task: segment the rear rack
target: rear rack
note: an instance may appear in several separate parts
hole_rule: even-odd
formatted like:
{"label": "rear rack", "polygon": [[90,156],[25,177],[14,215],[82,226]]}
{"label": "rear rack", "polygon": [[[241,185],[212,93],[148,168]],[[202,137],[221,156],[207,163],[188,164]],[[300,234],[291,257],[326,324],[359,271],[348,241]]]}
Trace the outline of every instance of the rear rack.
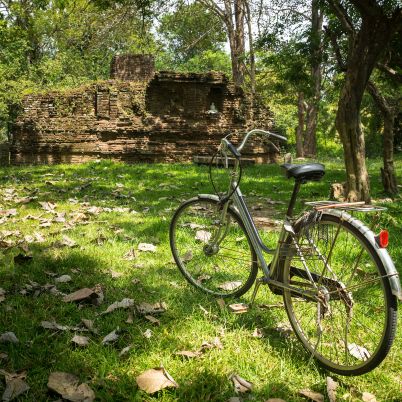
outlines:
{"label": "rear rack", "polygon": [[351,202],[349,203],[347,202],[329,201],[321,201],[305,202],[305,204],[311,206],[318,211],[322,211],[328,209],[335,209],[348,211],[365,212],[377,212],[387,210],[386,207],[370,205],[364,203],[364,201],[358,202]]}

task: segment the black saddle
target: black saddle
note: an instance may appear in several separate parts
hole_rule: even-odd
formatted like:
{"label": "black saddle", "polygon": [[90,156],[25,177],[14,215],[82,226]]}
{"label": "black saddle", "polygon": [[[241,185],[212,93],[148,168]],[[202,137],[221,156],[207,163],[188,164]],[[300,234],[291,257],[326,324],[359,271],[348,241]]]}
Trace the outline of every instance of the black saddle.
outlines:
{"label": "black saddle", "polygon": [[325,172],[325,166],[319,163],[299,164],[291,164],[287,163],[280,166],[286,170],[286,176],[289,178],[293,177],[298,181],[304,183],[308,181],[318,181],[324,176]]}

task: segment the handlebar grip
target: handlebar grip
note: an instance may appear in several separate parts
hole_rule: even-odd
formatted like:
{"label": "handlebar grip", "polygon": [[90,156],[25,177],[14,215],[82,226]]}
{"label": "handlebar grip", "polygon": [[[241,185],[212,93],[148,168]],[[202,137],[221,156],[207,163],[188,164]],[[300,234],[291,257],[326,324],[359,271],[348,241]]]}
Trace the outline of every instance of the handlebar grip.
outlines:
{"label": "handlebar grip", "polygon": [[240,152],[237,149],[231,142],[226,139],[227,146],[228,148],[235,157],[237,159],[239,159],[241,156]]}

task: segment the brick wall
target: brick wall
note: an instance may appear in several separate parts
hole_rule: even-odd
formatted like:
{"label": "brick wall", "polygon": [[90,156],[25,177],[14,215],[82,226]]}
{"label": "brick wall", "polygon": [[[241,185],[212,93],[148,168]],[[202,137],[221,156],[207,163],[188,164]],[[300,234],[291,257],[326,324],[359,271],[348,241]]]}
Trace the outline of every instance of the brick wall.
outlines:
{"label": "brick wall", "polygon": [[[111,80],[89,85],[66,92],[52,92],[27,96],[23,101],[23,112],[17,120],[12,135],[13,139],[10,150],[12,163],[72,163],[104,158],[134,162],[174,162],[191,161],[194,155],[211,155],[216,149],[221,138],[229,132],[241,135],[249,128],[258,127],[270,129],[272,125],[272,115],[269,110],[259,106],[252,109],[248,100],[241,89],[237,88],[221,73],[193,74],[153,72],[151,80]],[[274,150],[267,150],[256,143],[244,153],[260,162],[273,162],[277,156]],[[217,113],[210,113],[212,102]],[[252,121],[253,114],[258,122]]]}

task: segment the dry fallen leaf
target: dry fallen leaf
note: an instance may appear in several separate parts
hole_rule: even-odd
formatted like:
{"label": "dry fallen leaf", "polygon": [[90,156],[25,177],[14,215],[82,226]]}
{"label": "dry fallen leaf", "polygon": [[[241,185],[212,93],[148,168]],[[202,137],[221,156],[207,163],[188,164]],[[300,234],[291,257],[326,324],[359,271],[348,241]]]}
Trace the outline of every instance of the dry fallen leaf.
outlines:
{"label": "dry fallen leaf", "polygon": [[160,324],[160,321],[156,318],[150,315],[145,315],[145,318],[152,323],[157,326],[161,325]]}
{"label": "dry fallen leaf", "polygon": [[132,345],[130,345],[122,349],[120,353],[119,354],[120,357],[125,355],[132,349]]}
{"label": "dry fallen leaf", "polygon": [[138,313],[145,315],[162,313],[166,311],[167,308],[165,303],[163,302],[159,302],[154,304],[150,304],[145,302],[143,302],[138,305],[136,305],[136,310],[137,308]]}
{"label": "dry fallen leaf", "polygon": [[291,326],[287,323],[279,323],[275,328],[274,327],[275,331],[279,332],[279,334],[285,337],[286,337],[290,336],[293,332],[293,330]]}
{"label": "dry fallen leaf", "polygon": [[152,337],[153,333],[150,329],[147,329],[143,334],[144,337],[148,339],[150,339]]}
{"label": "dry fallen leaf", "polygon": [[326,379],[327,388],[327,392],[328,396],[330,402],[336,402],[336,390],[338,386],[338,383],[334,381],[331,377],[328,376]]}
{"label": "dry fallen leaf", "polygon": [[115,279],[120,278],[123,274],[119,272],[112,270],[110,272],[112,278]]}
{"label": "dry fallen leaf", "polygon": [[365,361],[369,359],[370,358],[370,354],[368,350],[365,348],[358,345],[354,343],[350,343],[352,344],[348,344],[348,350],[351,355],[356,358],[356,359]]}
{"label": "dry fallen leaf", "polygon": [[196,232],[195,239],[200,241],[204,243],[208,243],[211,238],[212,234],[210,232],[203,230],[199,230]]}
{"label": "dry fallen leaf", "polygon": [[118,327],[117,329],[111,332],[103,338],[102,343],[104,345],[106,345],[116,341],[119,337],[118,333],[119,329]]}
{"label": "dry fallen leaf", "polygon": [[161,390],[168,387],[178,388],[178,384],[174,380],[164,368],[153,368],[155,369],[150,369],[144,372],[137,377],[136,380],[138,387],[149,394],[152,394]]}
{"label": "dry fallen leaf", "polygon": [[234,304],[231,304],[228,306],[229,308],[233,313],[240,314],[244,313],[248,311],[248,305],[244,303],[238,303]]}
{"label": "dry fallen leaf", "polygon": [[86,288],[82,288],[70,294],[66,295],[63,299],[64,302],[75,302],[88,301],[94,304],[96,304],[96,299],[100,297],[99,296],[93,289]]}
{"label": "dry fallen leaf", "polygon": [[321,394],[313,391],[309,389],[301,389],[303,390],[299,390],[298,393],[303,396],[306,397],[315,402],[324,402],[324,396]]}
{"label": "dry fallen leaf", "polygon": [[86,328],[90,331],[96,334],[99,332],[94,328],[94,324],[92,320],[86,319],[81,319],[81,321]]}
{"label": "dry fallen leaf", "polygon": [[56,283],[66,283],[71,281],[72,279],[70,275],[62,275],[59,277],[54,279]]}
{"label": "dry fallen leaf", "polygon": [[242,393],[249,392],[253,389],[253,384],[244,379],[236,374],[232,374],[230,377],[234,385],[236,394],[237,393]]}
{"label": "dry fallen leaf", "polygon": [[105,314],[109,313],[115,310],[120,308],[125,309],[130,308],[134,306],[134,301],[133,299],[125,298],[122,301],[111,304],[105,311],[101,313],[102,315]]}
{"label": "dry fallen leaf", "polygon": [[0,335],[0,343],[18,343],[19,341],[14,332],[7,332]]}
{"label": "dry fallen leaf", "polygon": [[217,337],[215,337],[211,342],[205,341],[203,341],[200,348],[200,352],[204,352],[206,350],[216,348],[220,350],[224,349],[223,348],[223,346],[219,338]]}
{"label": "dry fallen leaf", "polygon": [[263,333],[261,329],[257,328],[255,328],[255,330],[253,332],[252,336],[257,338],[261,338],[263,337]]}
{"label": "dry fallen leaf", "polygon": [[62,396],[62,398],[70,401],[79,402],[92,402],[95,398],[95,394],[91,388],[85,383],[79,385],[79,378],[74,375],[68,373],[60,372],[52,372],[49,377],[47,387]]}
{"label": "dry fallen leaf", "polygon": [[375,395],[368,392],[363,392],[362,395],[362,401],[365,402],[377,402]]}
{"label": "dry fallen leaf", "polygon": [[218,300],[217,298],[217,303],[222,311],[226,310],[225,309],[226,304],[224,300],[225,299],[220,298]]}
{"label": "dry fallen leaf", "polygon": [[26,372],[18,373],[9,373],[3,370],[0,370],[0,374],[3,374],[5,377],[6,387],[2,396],[2,401],[6,402],[11,401],[29,390],[30,388],[26,382],[24,381],[26,377]]}
{"label": "dry fallen leaf", "polygon": [[176,352],[175,354],[178,355],[188,358],[195,358],[199,357],[202,353],[198,351],[195,351],[197,352],[183,350],[183,351]]}
{"label": "dry fallen leaf", "polygon": [[188,251],[182,256],[181,255],[181,260],[184,262],[188,262],[192,260],[193,258],[193,252],[190,250]]}
{"label": "dry fallen leaf", "polygon": [[128,261],[132,261],[132,260],[136,259],[137,255],[136,257],[136,253],[134,249],[135,248],[131,248],[128,252],[124,254],[123,258]]}
{"label": "dry fallen leaf", "polygon": [[63,235],[62,238],[62,240],[58,242],[57,243],[56,241],[57,245],[71,247],[71,248],[76,247],[78,246],[76,242],[72,239],[65,235]]}
{"label": "dry fallen leaf", "polygon": [[198,277],[196,281],[198,284],[202,284],[204,282],[209,280],[210,278],[211,280],[211,276],[206,274],[203,274]]}
{"label": "dry fallen leaf", "polygon": [[57,205],[55,203],[49,202],[39,202],[39,203],[45,211],[52,213],[54,213]]}
{"label": "dry fallen leaf", "polygon": [[0,303],[4,301],[5,300],[5,296],[6,292],[3,288],[0,288]]}
{"label": "dry fallen leaf", "polygon": [[77,345],[81,347],[85,347],[89,345],[89,338],[84,336],[75,335],[72,339],[71,341]]}
{"label": "dry fallen leaf", "polygon": [[226,282],[219,285],[218,284],[218,288],[223,290],[230,291],[234,290],[240,286],[241,286],[242,282],[240,281],[229,281],[231,282]]}
{"label": "dry fallen leaf", "polygon": [[139,251],[148,252],[156,252],[157,248],[156,246],[150,243],[141,243],[138,245],[138,249]]}
{"label": "dry fallen leaf", "polygon": [[64,331],[75,330],[79,330],[79,328],[77,327],[71,327],[59,324],[54,321],[50,322],[51,321],[41,321],[41,325],[44,329],[57,330]]}
{"label": "dry fallen leaf", "polygon": [[286,401],[280,398],[270,398],[266,401],[264,402],[286,402]]}

